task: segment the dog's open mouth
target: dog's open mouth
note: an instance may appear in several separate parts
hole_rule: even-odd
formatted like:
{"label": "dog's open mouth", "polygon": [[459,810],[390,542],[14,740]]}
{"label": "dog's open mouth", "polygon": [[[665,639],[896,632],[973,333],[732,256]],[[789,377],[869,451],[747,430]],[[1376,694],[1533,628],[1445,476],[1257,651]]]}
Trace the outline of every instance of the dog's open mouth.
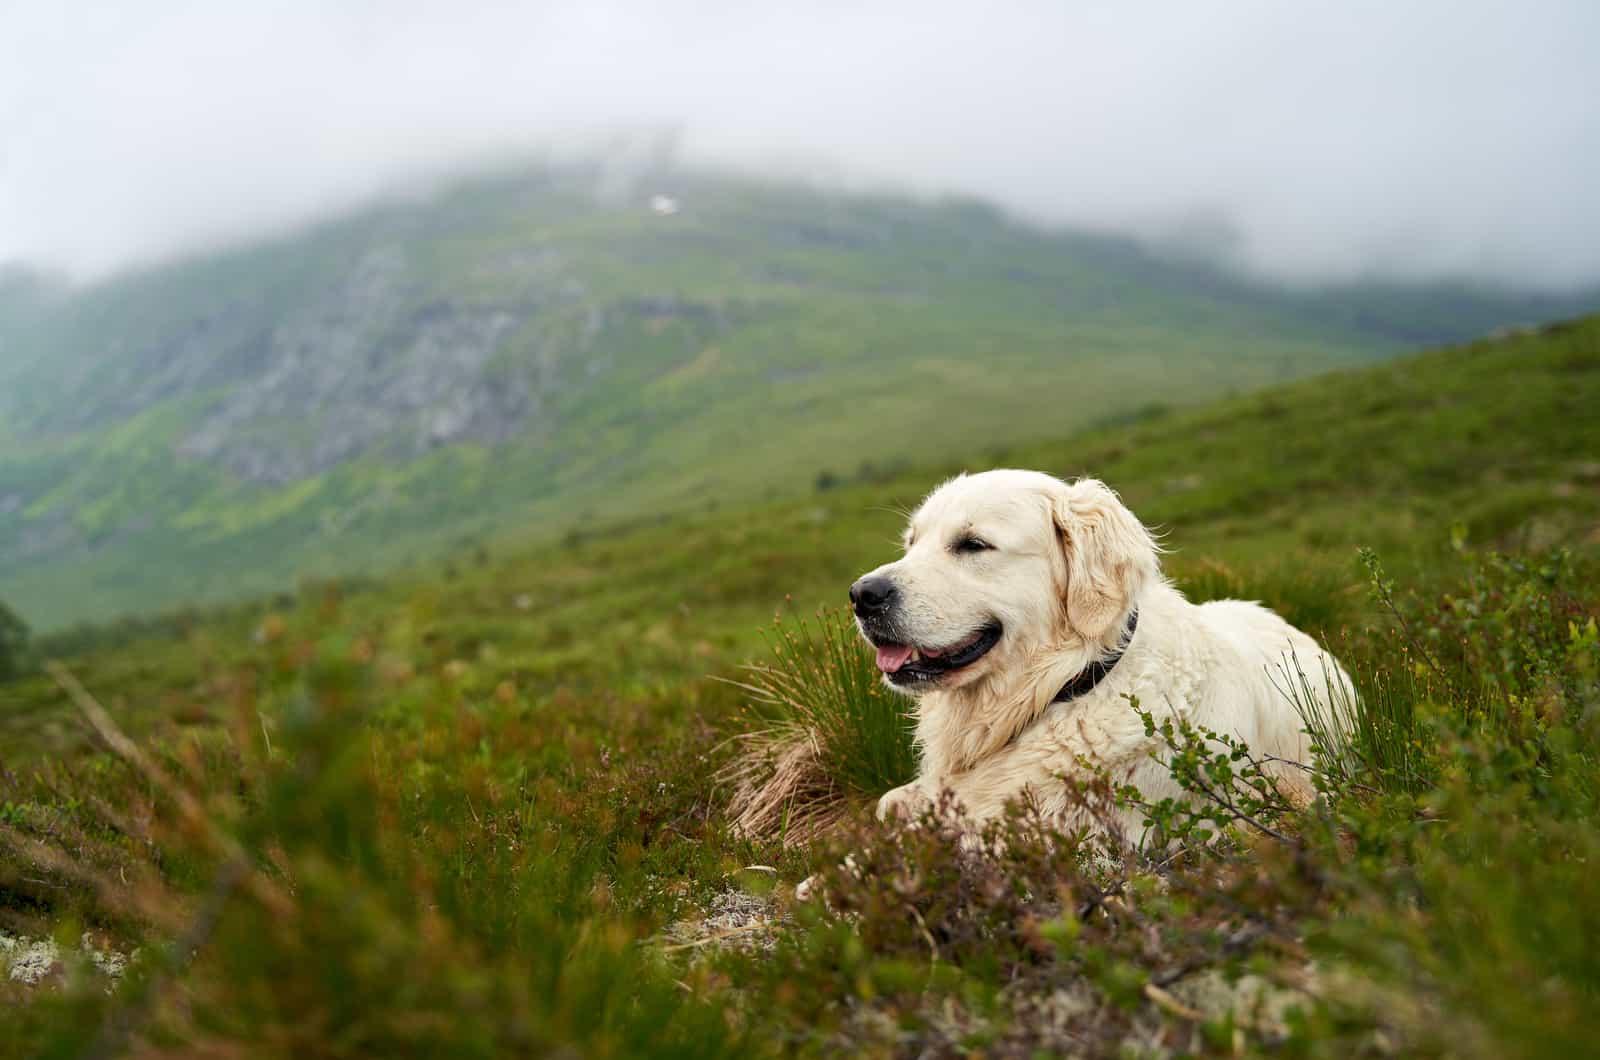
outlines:
{"label": "dog's open mouth", "polygon": [[991,623],[955,644],[936,648],[874,640],[877,667],[895,684],[912,684],[931,681],[972,664],[990,651],[1001,639],[1002,629],[997,623]]}

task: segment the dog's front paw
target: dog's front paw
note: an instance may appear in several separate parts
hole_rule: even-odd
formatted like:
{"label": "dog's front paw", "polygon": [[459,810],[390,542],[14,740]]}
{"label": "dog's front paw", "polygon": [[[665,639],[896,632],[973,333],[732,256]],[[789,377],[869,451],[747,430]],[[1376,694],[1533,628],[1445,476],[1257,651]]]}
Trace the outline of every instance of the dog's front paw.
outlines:
{"label": "dog's front paw", "polygon": [[[809,876],[795,887],[794,896],[797,901],[808,902],[820,896],[826,906],[826,896],[823,890],[824,881],[823,874],[818,873]],[[862,877],[861,870],[853,854],[847,854],[839,865],[839,870],[859,881]]]}
{"label": "dog's front paw", "polygon": [[876,815],[880,821],[896,821],[907,822],[914,821],[936,805],[935,800],[920,783],[915,781],[890,790],[883,795],[877,804]]}

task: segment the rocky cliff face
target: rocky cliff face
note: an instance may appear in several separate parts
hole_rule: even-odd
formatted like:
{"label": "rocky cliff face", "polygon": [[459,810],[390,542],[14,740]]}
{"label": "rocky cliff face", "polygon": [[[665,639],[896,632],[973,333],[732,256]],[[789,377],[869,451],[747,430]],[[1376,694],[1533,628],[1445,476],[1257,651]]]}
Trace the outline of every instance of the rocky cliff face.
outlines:
{"label": "rocky cliff face", "polygon": [[[112,318],[127,317],[124,291],[93,292],[40,342],[19,388],[0,396],[0,408],[22,434],[60,438],[114,429],[166,404],[181,402],[184,409],[170,443],[173,458],[214,467],[249,483],[286,485],[367,455],[400,462],[457,442],[500,444],[544,417],[565,396],[602,384],[628,334],[678,320],[707,335],[721,324],[719,311],[673,294],[632,291],[602,299],[559,248],[535,243],[475,255],[470,271],[440,271],[436,233],[406,217],[342,239],[336,255],[304,254],[297,260],[257,264],[269,278],[259,285],[229,277],[208,293],[203,268],[187,267],[185,297],[127,328],[107,327]],[[159,304],[160,290],[143,295]]]}
{"label": "rocky cliff face", "polygon": [[[473,299],[430,291],[412,267],[404,246],[370,248],[343,276],[286,319],[274,322],[251,340],[256,351],[254,369],[206,406],[175,448],[179,457],[213,463],[248,481],[281,484],[320,473],[367,452],[405,460],[441,445],[470,440],[492,444],[507,440],[538,414],[557,380],[560,357],[583,357],[588,351],[583,341],[566,348],[549,336],[551,320],[586,309],[582,284],[563,281],[553,262],[545,261],[517,278],[517,291],[510,297]],[[507,343],[521,332],[523,340],[512,357]]]}

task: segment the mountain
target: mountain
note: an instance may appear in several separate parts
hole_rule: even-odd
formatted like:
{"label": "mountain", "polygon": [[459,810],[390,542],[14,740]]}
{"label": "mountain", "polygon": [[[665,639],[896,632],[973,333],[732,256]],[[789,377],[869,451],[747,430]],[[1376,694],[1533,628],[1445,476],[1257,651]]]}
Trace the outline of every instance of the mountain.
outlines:
{"label": "mountain", "polygon": [[[943,479],[963,470],[1008,465],[1103,478],[1168,544],[1162,567],[1188,591],[1208,595],[1273,592],[1272,604],[1307,628],[1327,633],[1363,614],[1368,601],[1356,549],[1373,547],[1398,578],[1427,580],[1460,563],[1456,540],[1473,550],[1566,548],[1600,561],[1600,418],[1588,413],[1600,403],[1600,315],[1505,337],[1399,357],[1084,432],[976,450],[821,491],[743,501],[563,535],[537,535],[492,552],[445,552],[388,577],[265,597],[189,616],[142,616],[108,627],[58,633],[48,643],[131,704],[123,722],[141,728],[173,703],[184,717],[231,709],[227,700],[196,691],[199,669],[227,672],[239,655],[271,655],[251,637],[260,627],[286,621],[317,636],[382,636],[421,674],[451,658],[477,660],[473,686],[483,695],[507,678],[565,703],[617,702],[618,691],[661,697],[760,652],[772,613],[840,605],[853,578],[893,555],[906,512]],[[26,710],[0,713],[0,747],[17,748],[85,738],[51,680],[33,677]],[[333,630],[319,627],[333,599],[341,600]]]}
{"label": "mountain", "polygon": [[82,288],[14,269],[0,275],[0,593],[39,627],[276,588],[308,573],[401,567],[443,547],[631,519],[883,475],[897,467],[1144,416],[1177,405],[1600,305],[1600,294],[1553,299],[1451,287],[1356,286],[1318,291],[1279,290],[1101,236],[1037,231],[980,204],[856,196],[673,171],[618,181],[576,168],[499,176],[363,211],[277,240],[123,274]]}

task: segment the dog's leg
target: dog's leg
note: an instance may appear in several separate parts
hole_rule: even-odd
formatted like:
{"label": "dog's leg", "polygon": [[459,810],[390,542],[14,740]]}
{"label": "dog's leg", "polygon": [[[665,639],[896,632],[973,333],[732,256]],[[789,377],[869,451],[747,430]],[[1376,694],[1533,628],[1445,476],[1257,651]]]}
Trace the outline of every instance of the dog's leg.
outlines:
{"label": "dog's leg", "polygon": [[[977,827],[1004,814],[1007,804],[1029,798],[1049,817],[1064,817],[1077,805],[1064,777],[1077,776],[1089,780],[1097,769],[1120,781],[1134,764],[1148,757],[1157,745],[1144,734],[1142,720],[1124,704],[1117,703],[1093,712],[1066,714],[1051,718],[1017,741],[960,772],[937,776],[924,776],[910,784],[892,790],[879,801],[879,819],[916,819],[930,806],[937,806],[958,822]],[[951,800],[941,799],[948,790]]]}
{"label": "dog's leg", "polygon": [[890,790],[881,797],[877,804],[876,815],[879,821],[893,820],[914,821],[938,803],[939,787],[930,788],[921,777],[914,781]]}

